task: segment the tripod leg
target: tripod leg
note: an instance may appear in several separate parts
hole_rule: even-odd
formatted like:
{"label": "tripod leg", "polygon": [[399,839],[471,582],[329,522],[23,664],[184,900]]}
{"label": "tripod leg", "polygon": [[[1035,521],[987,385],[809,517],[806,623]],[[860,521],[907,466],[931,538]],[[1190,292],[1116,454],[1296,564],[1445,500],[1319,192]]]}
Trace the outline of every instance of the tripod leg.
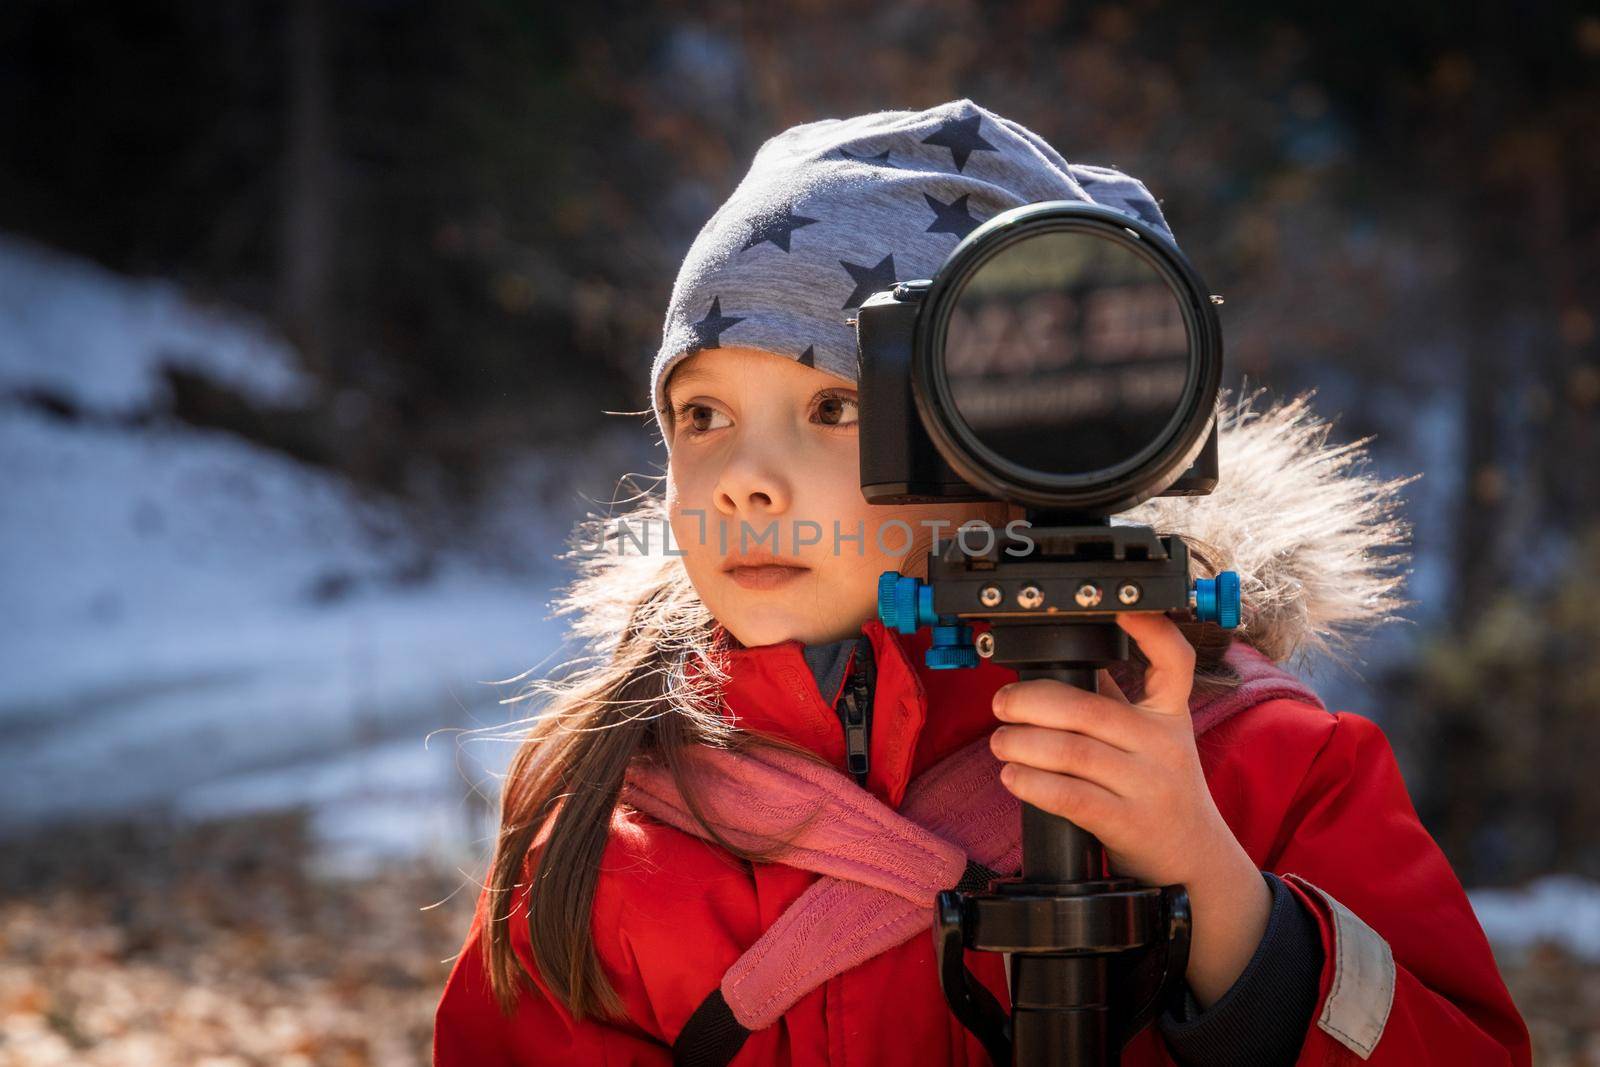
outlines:
{"label": "tripod leg", "polygon": [[[1114,1063],[1110,1047],[1110,999],[1107,958],[1103,955],[1014,955],[1012,1025],[1017,1067],[1066,1063],[1094,1067]],[[1024,802],[1022,809],[1023,881],[1059,885],[1101,882],[1107,875],[1104,848],[1096,838],[1072,822]]]}
{"label": "tripod leg", "polygon": [[1107,956],[1013,956],[1016,994],[1013,1001],[1014,1065],[1025,1067],[1065,1064],[1099,1067],[1115,1063],[1109,1041],[1109,989]]}
{"label": "tripod leg", "polygon": [[956,891],[943,891],[936,897],[936,919],[934,929],[935,960],[942,988],[953,1012],[966,1028],[980,1039],[996,1067],[1009,1067],[1012,1061],[1011,1022],[1005,1010],[967,968],[964,960],[963,895]]}

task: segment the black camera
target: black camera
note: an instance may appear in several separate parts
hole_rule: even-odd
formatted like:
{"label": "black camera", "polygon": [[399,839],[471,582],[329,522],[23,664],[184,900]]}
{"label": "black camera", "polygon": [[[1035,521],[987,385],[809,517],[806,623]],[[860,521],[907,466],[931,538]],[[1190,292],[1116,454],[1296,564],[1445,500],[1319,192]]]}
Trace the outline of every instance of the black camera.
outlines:
{"label": "black camera", "polygon": [[1106,516],[1155,496],[1211,493],[1217,482],[1215,401],[1221,370],[1221,336],[1213,297],[1173,242],[1138,218],[1102,205],[1075,200],[1022,205],[985,222],[957,246],[933,279],[902,282],[865,300],[858,310],[861,487],[868,502],[886,504],[1007,499],[1056,515]]}

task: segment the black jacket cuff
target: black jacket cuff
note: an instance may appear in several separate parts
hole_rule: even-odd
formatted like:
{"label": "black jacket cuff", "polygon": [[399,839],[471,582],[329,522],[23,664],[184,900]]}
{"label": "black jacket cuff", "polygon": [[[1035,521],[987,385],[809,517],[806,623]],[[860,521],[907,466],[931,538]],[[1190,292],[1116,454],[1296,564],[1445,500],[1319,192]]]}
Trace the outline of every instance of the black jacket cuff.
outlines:
{"label": "black jacket cuff", "polygon": [[1234,984],[1210,1007],[1202,1011],[1185,983],[1180,1008],[1162,1011],[1157,1024],[1175,1060],[1188,1067],[1292,1067],[1298,1057],[1315,1010],[1324,955],[1317,923],[1282,880],[1267,871],[1262,873],[1273,894],[1267,927],[1259,946]]}

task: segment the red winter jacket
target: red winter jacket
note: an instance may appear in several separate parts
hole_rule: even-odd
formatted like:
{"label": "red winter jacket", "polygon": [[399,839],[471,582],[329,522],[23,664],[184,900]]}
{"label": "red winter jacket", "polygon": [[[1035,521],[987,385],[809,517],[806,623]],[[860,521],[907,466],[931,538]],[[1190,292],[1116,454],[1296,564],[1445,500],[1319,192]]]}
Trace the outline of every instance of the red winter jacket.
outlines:
{"label": "red winter jacket", "polygon": [[[1384,734],[1368,719],[1291,699],[1269,699],[1235,715],[1197,738],[1212,797],[1239,841],[1261,869],[1281,875],[1318,922],[1324,957],[1317,1004],[1297,1065],[1530,1064],[1529,1039],[1458,879],[1416,816]],[[477,939],[484,899],[438,1004],[434,1042],[435,1067],[502,1067],[551,1064],[668,1065],[677,1033],[734,962],[818,875],[779,864],[742,865],[712,845],[635,813],[618,813],[602,864],[591,924],[599,958],[627,1007],[626,1022],[575,1021],[542,987],[524,993],[513,1015],[503,1016],[489,993]],[[931,935],[916,937],[829,980],[796,1003],[776,1025],[749,1035],[733,1064],[858,1065],[873,1067],[990,1064],[982,1046],[954,1018],[937,983]],[[985,661],[972,670],[930,671],[921,660],[932,634],[900,635],[873,619],[864,626],[878,662],[867,788],[895,808],[913,777],[997,725],[990,709],[992,693],[1017,672]],[[796,640],[733,651],[724,703],[745,728],[793,739],[845,768],[844,739],[831,694],[822,694]],[[1123,1054],[1126,1067],[1176,1063],[1153,1024],[1134,1038]],[[1004,1006],[1010,1003],[1001,955],[969,951],[966,962]],[[527,927],[512,920],[513,945],[524,967],[536,975]],[[518,899],[510,914],[526,916],[526,899]]]}

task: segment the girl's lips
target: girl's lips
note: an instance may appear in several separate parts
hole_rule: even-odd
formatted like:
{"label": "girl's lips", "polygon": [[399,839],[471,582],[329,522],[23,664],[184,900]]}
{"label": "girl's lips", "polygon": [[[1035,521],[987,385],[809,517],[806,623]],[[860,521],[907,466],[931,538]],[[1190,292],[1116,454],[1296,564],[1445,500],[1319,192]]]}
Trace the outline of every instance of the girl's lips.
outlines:
{"label": "girl's lips", "polygon": [[741,587],[758,590],[772,589],[788,584],[808,572],[809,568],[776,565],[734,567],[725,572]]}

